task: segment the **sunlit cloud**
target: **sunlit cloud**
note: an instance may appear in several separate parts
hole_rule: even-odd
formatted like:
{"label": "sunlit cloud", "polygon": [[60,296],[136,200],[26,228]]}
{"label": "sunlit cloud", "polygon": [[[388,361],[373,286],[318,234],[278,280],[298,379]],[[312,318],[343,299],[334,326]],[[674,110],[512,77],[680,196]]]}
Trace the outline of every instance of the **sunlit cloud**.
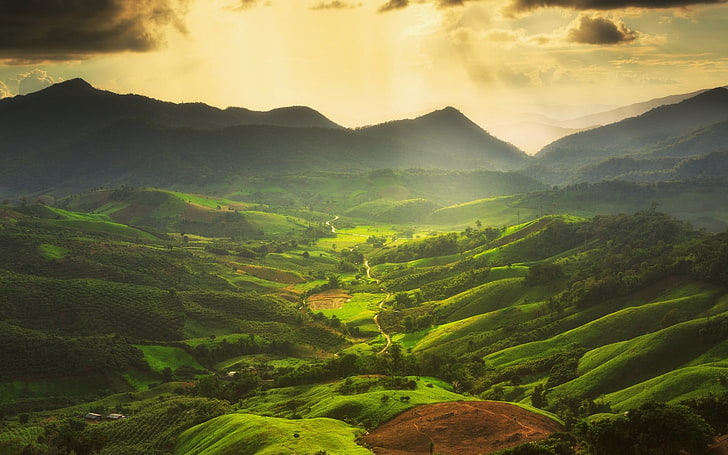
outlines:
{"label": "sunlit cloud", "polygon": [[12,96],[12,94],[6,84],[1,81],[0,82],[0,98],[3,98]]}
{"label": "sunlit cloud", "polygon": [[566,39],[570,42],[597,45],[608,45],[624,43],[635,41],[638,36],[637,32],[629,29],[622,21],[613,19],[597,14],[580,14],[568,30]]}
{"label": "sunlit cloud", "polygon": [[4,90],[7,93],[3,96],[10,96],[18,94],[25,94],[34,92],[50,86],[51,85],[60,81],[53,78],[44,70],[36,68],[36,69],[18,74],[16,76],[8,78],[2,86],[0,86],[0,91]]}

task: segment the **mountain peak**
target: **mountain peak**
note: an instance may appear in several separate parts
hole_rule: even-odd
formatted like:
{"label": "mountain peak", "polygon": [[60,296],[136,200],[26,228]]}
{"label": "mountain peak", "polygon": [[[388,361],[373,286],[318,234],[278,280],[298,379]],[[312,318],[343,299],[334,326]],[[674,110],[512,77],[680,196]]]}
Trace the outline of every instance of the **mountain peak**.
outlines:
{"label": "mountain peak", "polygon": [[472,130],[482,131],[482,128],[479,126],[468,117],[455,107],[449,106],[424,115],[414,120],[424,124],[429,128],[432,127],[444,127],[449,128],[456,127],[465,127]]}
{"label": "mountain peak", "polygon": [[441,109],[436,110],[428,114],[423,115],[421,118],[432,117],[441,118],[439,119],[448,118],[457,119],[467,118],[461,111],[456,108],[451,106],[448,106]]}
{"label": "mountain peak", "polygon": [[90,84],[81,78],[75,78],[69,80],[57,83],[35,93],[38,93],[71,96],[76,96],[82,94],[87,94],[99,91]]}

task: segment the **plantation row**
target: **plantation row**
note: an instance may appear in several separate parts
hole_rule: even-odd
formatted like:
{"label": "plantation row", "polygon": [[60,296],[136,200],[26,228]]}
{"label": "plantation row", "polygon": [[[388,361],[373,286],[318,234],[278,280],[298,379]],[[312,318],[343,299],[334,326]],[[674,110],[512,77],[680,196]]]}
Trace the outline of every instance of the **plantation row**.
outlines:
{"label": "plantation row", "polygon": [[0,301],[0,318],[25,327],[66,336],[107,334],[114,333],[141,339],[180,339],[184,322],[183,308],[179,299],[169,293],[156,289],[96,280],[57,280],[0,272],[0,284],[3,289]]}
{"label": "plantation row", "polygon": [[4,360],[0,364],[0,381],[35,380],[39,379],[44,380],[83,376],[91,374],[121,372],[131,368],[148,369],[141,352],[121,337],[111,335],[106,336],[63,337],[47,335],[41,332],[19,328],[0,321],[0,354]]}

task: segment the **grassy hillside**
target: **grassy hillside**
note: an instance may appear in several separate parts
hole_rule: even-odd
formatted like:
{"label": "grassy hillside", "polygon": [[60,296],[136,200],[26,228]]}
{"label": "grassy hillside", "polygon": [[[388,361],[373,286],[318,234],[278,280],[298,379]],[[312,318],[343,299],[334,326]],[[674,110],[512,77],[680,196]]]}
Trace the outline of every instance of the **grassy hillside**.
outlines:
{"label": "grassy hillside", "polygon": [[[464,209],[480,223],[463,221],[452,207],[450,223],[466,226],[461,230],[411,232],[401,237],[403,225],[384,227],[351,218],[324,218],[319,227],[330,236],[303,244],[291,240],[218,238],[142,231],[111,221],[113,210],[84,214],[37,206],[0,210],[0,246],[7,254],[0,259],[0,353],[0,411],[12,419],[7,431],[0,431],[8,447],[52,447],[61,440],[36,436],[69,432],[68,441],[97,441],[99,453],[166,453],[222,453],[244,450],[257,454],[303,450],[336,452],[335,446],[370,453],[355,443],[357,436],[421,404],[487,399],[531,405],[560,416],[567,426],[598,412],[631,410],[654,400],[671,402],[724,393],[728,331],[728,235],[703,233],[652,208],[634,213],[596,216],[547,215],[508,226],[487,226],[474,206]],[[78,419],[78,414],[93,411],[128,413],[128,419],[88,426]],[[231,200],[188,196],[188,201],[213,213]],[[575,190],[552,191],[520,196],[520,203],[529,204],[546,194],[565,198]],[[290,224],[302,218],[248,210],[266,216]],[[149,190],[153,197],[178,199],[180,194]],[[128,194],[145,200],[147,191],[131,190]],[[326,428],[332,440],[312,436]],[[47,418],[59,418],[63,426],[51,426]],[[94,223],[123,228],[99,229]],[[79,224],[59,224],[75,217]],[[158,422],[142,429],[142,422]]]}
{"label": "grassy hillside", "polygon": [[179,454],[223,454],[246,453],[259,455],[285,453],[334,453],[371,454],[372,452],[356,443],[356,438],[361,434],[361,430],[334,419],[321,418],[293,420],[264,417],[248,414],[231,414],[216,418],[188,430],[182,434],[175,450]]}
{"label": "grassy hillside", "polygon": [[430,221],[437,224],[472,226],[479,220],[484,226],[501,227],[535,219],[546,214],[566,214],[583,217],[634,212],[647,209],[652,205],[658,206],[660,211],[690,223],[697,228],[704,228],[712,232],[720,232],[728,228],[728,215],[723,208],[728,204],[725,181],[707,180],[651,183],[631,183],[620,181],[613,181],[590,184],[582,183],[561,188],[509,196],[470,201],[462,204],[445,207],[433,212]]}

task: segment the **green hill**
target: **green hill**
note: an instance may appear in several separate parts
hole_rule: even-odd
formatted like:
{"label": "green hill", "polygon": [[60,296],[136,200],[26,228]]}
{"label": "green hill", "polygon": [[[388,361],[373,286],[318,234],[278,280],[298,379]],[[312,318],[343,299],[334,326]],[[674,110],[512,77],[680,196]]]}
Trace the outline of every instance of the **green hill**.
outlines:
{"label": "green hill", "polygon": [[[335,220],[325,241],[294,242],[281,240],[217,238],[188,234],[188,241],[164,232],[131,228],[111,219],[134,203],[111,204],[110,192],[98,191],[76,199],[90,213],[78,213],[38,205],[0,210],[0,288],[0,411],[13,419],[6,432],[8,444],[51,447],[58,439],[32,438],[41,426],[45,435],[68,431],[69,441],[94,442],[101,454],[140,450],[150,453],[221,453],[244,450],[254,453],[276,453],[287,450],[336,451],[335,446],[368,453],[355,438],[419,404],[476,399],[500,400],[528,404],[557,415],[570,424],[604,410],[627,411],[657,399],[670,402],[724,393],[728,331],[728,235],[699,231],[652,208],[633,213],[584,217],[551,214],[501,228],[474,223],[459,231],[431,232],[418,238],[378,239],[352,217]],[[199,198],[161,190],[123,190],[135,202],[159,199],[155,210],[193,204],[213,214],[232,200]],[[88,410],[123,410],[129,419],[88,425],[77,419],[83,402],[89,402]],[[576,188],[509,197],[526,206],[548,197],[576,198]],[[302,218],[272,213],[272,219],[296,224]],[[581,188],[586,194],[613,187],[606,184]],[[332,439],[311,437],[326,428]],[[60,419],[60,426],[49,427],[48,416]],[[621,192],[642,187],[614,185]],[[347,247],[332,248],[345,235]],[[27,417],[29,431],[18,431]]]}
{"label": "green hill", "polygon": [[256,454],[301,453],[333,453],[372,454],[370,450],[356,444],[355,440],[362,431],[338,420],[322,418],[293,420],[264,417],[248,414],[229,414],[211,420],[188,430],[181,435],[180,440],[175,449],[175,453],[184,454],[230,454],[237,453]]}

